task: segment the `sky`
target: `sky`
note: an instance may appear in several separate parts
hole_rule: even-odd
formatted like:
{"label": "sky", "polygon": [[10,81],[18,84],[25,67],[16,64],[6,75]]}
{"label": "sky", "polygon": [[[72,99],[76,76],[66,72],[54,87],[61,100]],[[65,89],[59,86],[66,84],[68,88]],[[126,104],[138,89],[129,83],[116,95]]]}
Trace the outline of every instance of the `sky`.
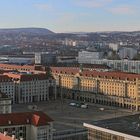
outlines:
{"label": "sky", "polygon": [[135,31],[140,30],[140,0],[0,0],[0,28],[9,28],[32,27],[37,27],[46,28],[51,30],[55,32],[85,32],[108,31]]}

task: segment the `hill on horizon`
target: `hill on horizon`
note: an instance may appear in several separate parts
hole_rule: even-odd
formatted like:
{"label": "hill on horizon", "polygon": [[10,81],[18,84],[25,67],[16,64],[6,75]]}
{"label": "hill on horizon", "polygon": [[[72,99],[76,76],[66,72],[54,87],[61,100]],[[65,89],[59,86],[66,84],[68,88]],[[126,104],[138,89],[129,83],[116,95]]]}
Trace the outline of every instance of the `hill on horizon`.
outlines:
{"label": "hill on horizon", "polygon": [[55,34],[54,32],[48,29],[44,28],[3,28],[5,29],[0,29],[0,34],[8,34],[12,33],[13,34],[23,34],[38,35],[42,35]]}

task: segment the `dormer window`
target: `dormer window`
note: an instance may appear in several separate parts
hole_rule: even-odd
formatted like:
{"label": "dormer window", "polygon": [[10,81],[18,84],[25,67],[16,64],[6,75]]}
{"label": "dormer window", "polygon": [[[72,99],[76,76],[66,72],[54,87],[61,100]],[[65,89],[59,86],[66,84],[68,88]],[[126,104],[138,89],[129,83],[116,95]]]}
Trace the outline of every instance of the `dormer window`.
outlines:
{"label": "dormer window", "polygon": [[8,124],[11,125],[11,121],[9,119]]}
{"label": "dormer window", "polygon": [[133,81],[136,81],[136,78],[134,78]]}
{"label": "dormer window", "polygon": [[31,121],[28,119],[25,121],[28,123]]}
{"label": "dormer window", "polygon": [[129,80],[129,78],[126,78],[126,80]]}

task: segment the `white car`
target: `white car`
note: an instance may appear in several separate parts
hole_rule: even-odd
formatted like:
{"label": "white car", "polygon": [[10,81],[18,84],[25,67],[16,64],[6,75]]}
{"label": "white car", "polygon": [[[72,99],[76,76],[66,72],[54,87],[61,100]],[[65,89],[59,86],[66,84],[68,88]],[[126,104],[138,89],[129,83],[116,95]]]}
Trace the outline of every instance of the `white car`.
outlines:
{"label": "white car", "polygon": [[83,104],[82,106],[81,104],[81,108],[87,109],[88,107],[88,105],[87,104]]}
{"label": "white car", "polygon": [[105,109],[104,108],[100,108],[100,111],[104,111]]}
{"label": "white car", "polygon": [[76,103],[72,102],[68,105],[72,106],[76,106]]}

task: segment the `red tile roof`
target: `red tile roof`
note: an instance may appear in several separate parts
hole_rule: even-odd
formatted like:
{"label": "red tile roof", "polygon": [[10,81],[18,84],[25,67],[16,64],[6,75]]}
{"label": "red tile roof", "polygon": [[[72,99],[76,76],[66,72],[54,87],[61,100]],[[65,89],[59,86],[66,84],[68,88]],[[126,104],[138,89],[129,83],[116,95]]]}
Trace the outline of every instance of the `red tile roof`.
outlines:
{"label": "red tile roof", "polygon": [[0,75],[0,82],[11,82],[13,80],[11,78],[6,75]]}
{"label": "red tile roof", "polygon": [[7,64],[0,64],[0,69],[8,70],[12,70],[25,71],[36,72],[40,73],[38,72],[45,73],[45,68],[43,66],[31,65],[26,65],[20,66],[22,65]]}
{"label": "red tile roof", "polygon": [[22,69],[35,70],[35,66],[33,65],[22,65],[24,66],[19,65],[7,64],[0,64],[0,68],[1,68],[5,69],[3,68],[7,69],[9,68],[10,69],[18,69],[16,70]]}
{"label": "red tile roof", "polygon": [[102,64],[82,64],[82,67],[85,68],[98,69],[110,69],[110,67],[106,65]]}
{"label": "red tile roof", "polygon": [[12,140],[12,137],[8,136],[3,135],[5,134],[0,133],[0,140]]}
{"label": "red tile roof", "polygon": [[71,64],[73,63],[67,64],[62,63],[58,63],[52,66],[53,67],[73,67],[78,68],[82,66],[83,69],[112,69],[108,66],[103,64],[81,64],[83,65],[79,64]]}
{"label": "red tile roof", "polygon": [[47,125],[49,121],[50,122],[54,121],[49,117],[49,116],[44,113],[40,111],[36,111],[38,112],[30,112],[16,113],[4,114],[0,114],[0,126],[15,125],[23,125],[30,124],[36,126],[40,126]]}
{"label": "red tile roof", "polygon": [[74,75],[78,73],[79,71],[79,69],[74,67],[50,67],[50,68],[52,72],[52,73],[56,73],[69,74]]}
{"label": "red tile roof", "polygon": [[37,80],[35,79],[39,80],[43,80],[48,79],[47,75],[42,73],[38,74],[27,74],[13,73],[5,73],[3,74],[9,77],[9,78],[18,79],[21,81],[28,81]]}
{"label": "red tile roof", "polygon": [[[123,72],[116,71],[102,72],[97,71],[93,70],[92,71],[88,70],[83,70],[80,74],[81,76],[90,77],[99,77],[103,78],[116,79],[125,80],[127,78],[129,80],[135,80],[136,78],[140,79],[140,74],[135,74]],[[52,73],[63,74],[75,75],[75,74],[79,73],[79,70],[81,70],[74,67],[51,67],[51,69]]]}

